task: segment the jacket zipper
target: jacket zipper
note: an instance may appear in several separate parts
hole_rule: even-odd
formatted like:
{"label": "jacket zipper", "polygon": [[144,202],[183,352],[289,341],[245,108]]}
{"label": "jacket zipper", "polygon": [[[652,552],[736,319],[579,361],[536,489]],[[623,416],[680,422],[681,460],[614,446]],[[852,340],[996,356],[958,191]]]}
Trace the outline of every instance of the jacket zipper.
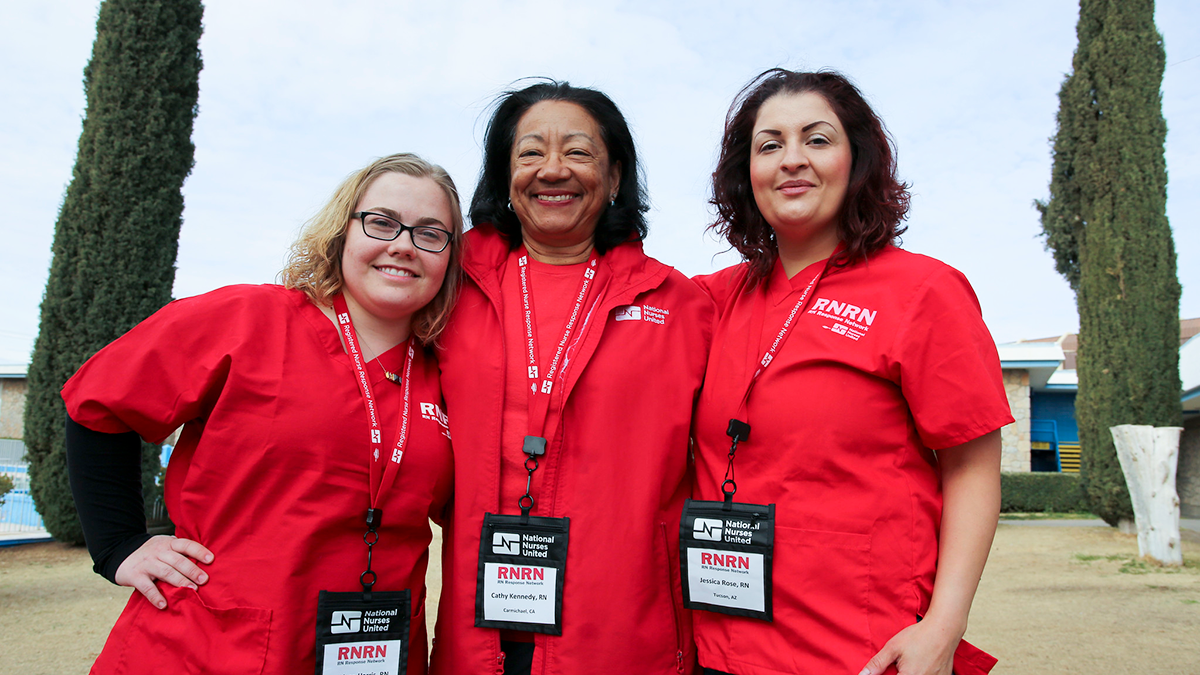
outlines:
{"label": "jacket zipper", "polygon": [[664,548],[666,556],[668,589],[671,595],[670,599],[677,641],[676,668],[681,675],[685,672],[684,665],[684,644],[681,625],[680,610],[676,603],[675,594],[674,576],[671,567],[671,550],[665,522],[660,522],[660,530],[664,544]]}

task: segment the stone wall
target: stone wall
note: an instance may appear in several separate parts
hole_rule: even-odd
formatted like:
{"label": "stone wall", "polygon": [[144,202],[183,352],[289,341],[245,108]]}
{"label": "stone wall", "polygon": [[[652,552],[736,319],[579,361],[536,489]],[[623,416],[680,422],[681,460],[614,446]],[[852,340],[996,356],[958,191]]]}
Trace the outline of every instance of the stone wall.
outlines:
{"label": "stone wall", "polygon": [[1200,418],[1191,418],[1184,423],[1184,430],[1181,436],[1177,468],[1176,487],[1181,503],[1181,516],[1187,518],[1200,518]]}
{"label": "stone wall", "polygon": [[1031,468],[1030,418],[1031,408],[1029,374],[1028,370],[1006,369],[1003,373],[1003,380],[1011,411],[1015,422],[1002,428],[1002,457],[1001,470],[1005,472],[1029,472]]}
{"label": "stone wall", "polygon": [[23,420],[26,392],[26,379],[16,379],[0,378],[0,438],[23,439]]}

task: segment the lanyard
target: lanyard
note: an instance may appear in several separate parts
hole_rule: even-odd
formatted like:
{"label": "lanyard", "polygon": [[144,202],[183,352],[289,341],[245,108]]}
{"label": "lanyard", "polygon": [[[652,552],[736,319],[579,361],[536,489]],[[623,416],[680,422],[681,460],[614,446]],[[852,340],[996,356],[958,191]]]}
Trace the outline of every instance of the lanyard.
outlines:
{"label": "lanyard", "polygon": [[[758,362],[757,368],[747,384],[738,409],[742,416],[746,416],[748,401],[751,393],[760,376],[773,361],[790,336],[795,319],[803,313],[812,297],[814,290],[828,270],[832,255],[807,285],[787,316],[771,344]],[[734,460],[739,441],[748,441],[751,426],[745,421],[731,418],[726,433],[731,439],[726,474],[721,486],[724,496],[725,510],[731,509],[733,496],[737,490],[734,467]],[[764,285],[763,294],[767,293]]]}
{"label": "lanyard", "polygon": [[369,593],[377,577],[371,569],[371,557],[373,545],[378,541],[378,529],[381,524],[382,510],[378,508],[379,497],[394,484],[404,452],[409,430],[412,363],[414,359],[414,350],[411,338],[407,341],[403,381],[403,400],[400,425],[389,463],[382,462],[382,431],[377,404],[359,347],[351,316],[342,293],[337,295],[333,300],[338,325],[349,352],[369,420],[371,456],[369,463],[369,484],[370,506],[366,514],[367,531],[363,536],[368,548],[367,568],[360,577],[365,593]]}
{"label": "lanyard", "polygon": [[758,366],[747,385],[738,410],[745,410],[750,394],[759,377],[773,361],[790,336],[792,327],[796,317],[802,314],[812,296],[813,291],[828,269],[828,260],[825,265],[809,282],[787,316],[771,344],[758,362]]}
{"label": "lanyard", "polygon": [[528,433],[524,440],[523,451],[527,456],[525,467],[528,472],[526,493],[520,498],[518,504],[522,511],[522,516],[527,517],[534,504],[530,491],[532,476],[538,465],[538,457],[544,454],[546,445],[545,430],[554,383],[561,367],[565,370],[564,357],[577,329],[596,274],[598,257],[594,249],[589,257],[578,289],[574,297],[574,304],[564,326],[563,333],[557,344],[553,357],[544,371],[540,370],[539,353],[528,252],[523,246],[517,257],[525,338],[525,349],[529,382],[528,399]]}

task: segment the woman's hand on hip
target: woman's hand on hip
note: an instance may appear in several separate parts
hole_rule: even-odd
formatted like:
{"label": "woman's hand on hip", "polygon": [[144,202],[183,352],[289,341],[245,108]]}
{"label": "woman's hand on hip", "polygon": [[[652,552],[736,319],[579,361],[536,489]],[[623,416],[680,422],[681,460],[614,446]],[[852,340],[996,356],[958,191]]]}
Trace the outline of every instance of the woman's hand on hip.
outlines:
{"label": "woman's hand on hip", "polygon": [[892,637],[861,671],[858,675],[881,675],[893,662],[901,675],[952,675],[953,657],[963,632],[940,626],[928,619],[907,627]]}
{"label": "woman's hand on hip", "polygon": [[208,564],[213,561],[213,554],[207,548],[195,541],[160,534],[149,539],[121,563],[115,575],[115,580],[119,585],[133,587],[143,594],[157,609],[165,609],[167,605],[165,598],[154,583],[159,580],[177,587],[187,587],[194,590],[208,581],[208,574],[199,568],[193,560]]}

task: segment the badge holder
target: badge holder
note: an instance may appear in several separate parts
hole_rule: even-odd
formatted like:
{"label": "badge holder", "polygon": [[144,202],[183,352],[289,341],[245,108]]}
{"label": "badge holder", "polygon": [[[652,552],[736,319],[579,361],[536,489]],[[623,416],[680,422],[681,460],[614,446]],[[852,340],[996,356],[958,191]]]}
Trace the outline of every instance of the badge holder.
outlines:
{"label": "badge holder", "polygon": [[368,509],[366,518],[367,530],[363,537],[368,549],[367,568],[360,576],[363,592],[334,592],[323,590],[319,591],[316,632],[316,675],[360,675],[365,672],[380,675],[402,675],[407,672],[410,634],[411,602],[410,590],[394,591],[372,591],[378,577],[371,567],[373,545],[377,542],[382,513],[381,509]]}
{"label": "badge holder", "polygon": [[537,458],[545,453],[546,439],[528,435],[523,446],[527,456],[525,467],[529,473],[526,492],[519,500],[521,516],[485,513],[481,536],[477,584],[475,626],[558,635],[562,635],[562,603],[569,534],[569,519],[529,516],[534,501],[530,493],[532,475],[538,464]]}
{"label": "badge holder", "polygon": [[732,439],[726,475],[722,485],[723,501],[686,500],[680,527],[680,563],[685,607],[731,615],[773,620],[772,581],[775,505],[735,503],[733,499],[737,489],[734,477],[733,463],[738,443],[749,440],[750,425],[732,418],[727,433]]}

